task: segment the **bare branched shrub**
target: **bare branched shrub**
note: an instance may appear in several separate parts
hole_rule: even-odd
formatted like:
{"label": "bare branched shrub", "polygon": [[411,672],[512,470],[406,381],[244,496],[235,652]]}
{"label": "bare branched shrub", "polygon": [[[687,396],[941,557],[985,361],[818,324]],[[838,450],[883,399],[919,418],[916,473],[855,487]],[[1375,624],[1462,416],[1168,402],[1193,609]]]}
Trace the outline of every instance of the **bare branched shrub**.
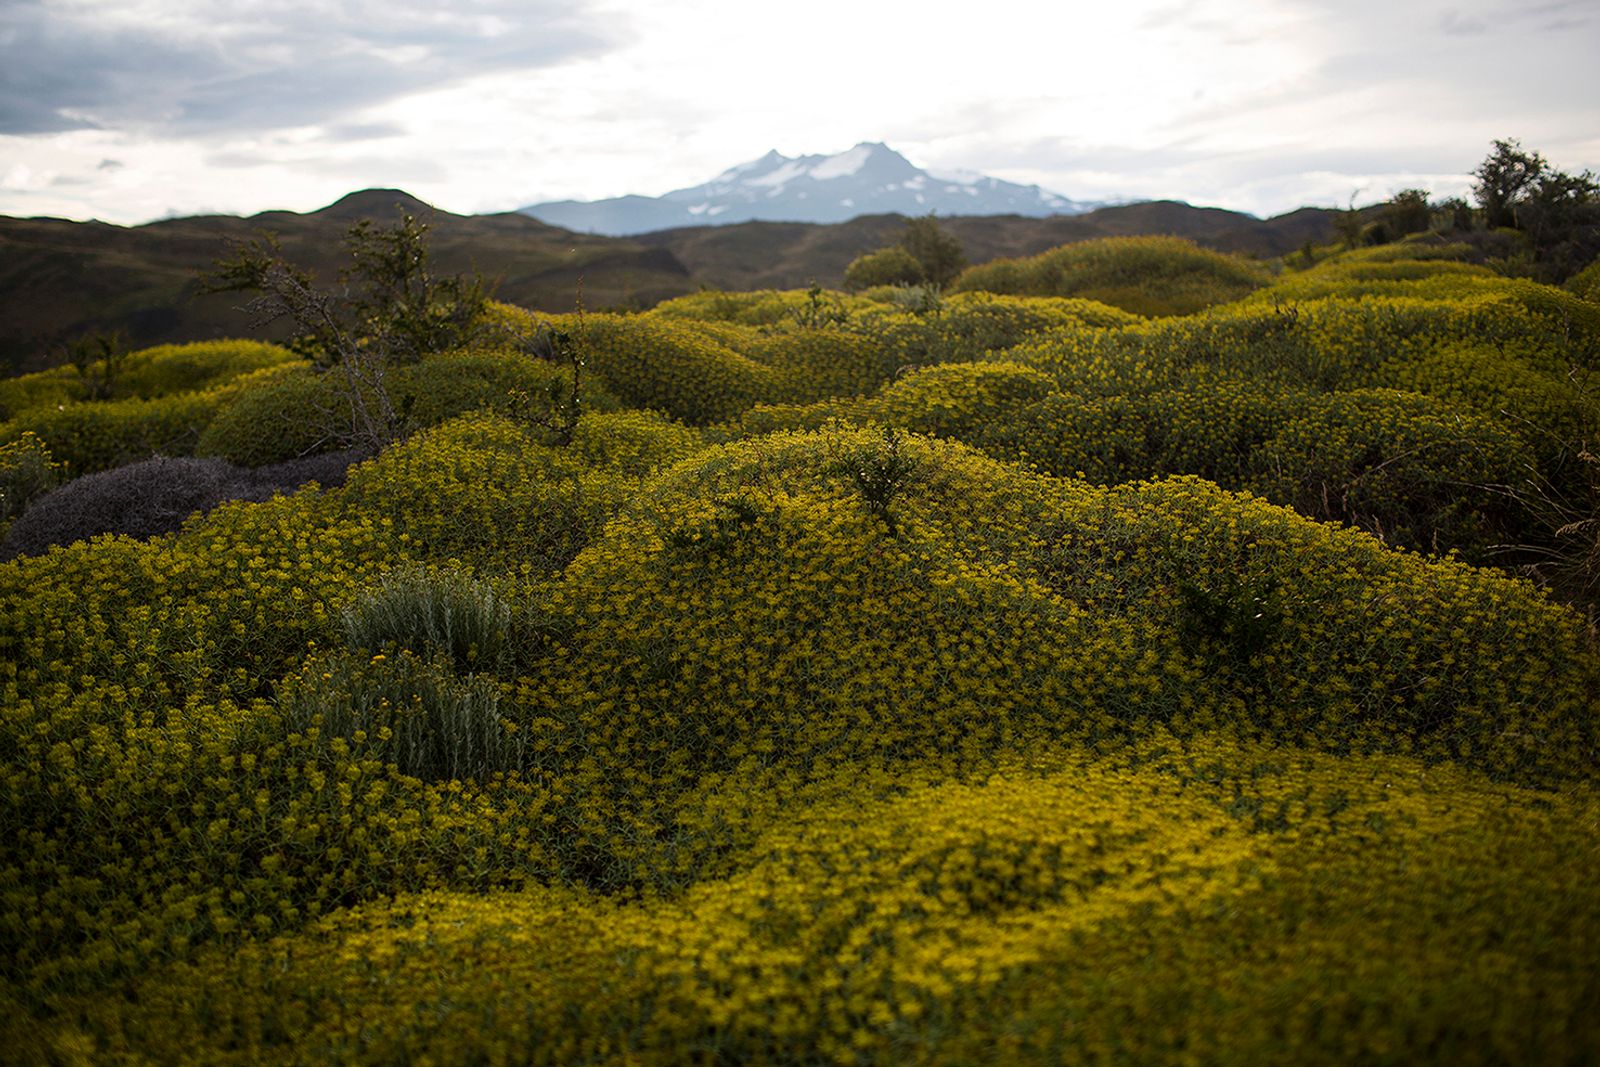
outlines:
{"label": "bare branched shrub", "polygon": [[391,390],[391,369],[433,353],[469,346],[484,325],[489,292],[481,275],[437,277],[428,271],[427,226],[402,210],[397,226],[377,230],[370,220],[359,220],[348,232],[346,244],[352,260],[337,289],[319,289],[309,273],[287,262],[276,239],[269,234],[236,245],[231,256],[220,261],[205,282],[207,290],[258,293],[245,307],[255,316],[257,326],[287,318],[297,333],[290,346],[310,357],[318,367],[341,377],[340,412],[324,413],[342,418],[341,444],[379,449],[409,432],[409,403]]}

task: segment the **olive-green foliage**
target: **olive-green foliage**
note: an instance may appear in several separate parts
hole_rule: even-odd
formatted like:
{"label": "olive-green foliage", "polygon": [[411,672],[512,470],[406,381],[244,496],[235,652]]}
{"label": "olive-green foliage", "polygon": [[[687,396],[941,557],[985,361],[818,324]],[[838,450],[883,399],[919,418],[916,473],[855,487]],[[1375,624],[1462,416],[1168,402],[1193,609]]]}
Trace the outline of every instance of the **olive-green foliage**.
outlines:
{"label": "olive-green foliage", "polygon": [[778,387],[776,371],[703,336],[690,325],[664,317],[591,314],[555,317],[552,321],[578,339],[586,354],[588,367],[597,373],[609,389],[630,406],[658,409],[689,424],[700,425],[733,417],[756,401],[772,397]]}
{"label": "olive-green foliage", "polygon": [[865,424],[880,421],[880,407],[876,396],[857,398],[834,398],[803,404],[758,404],[743,413],[736,422],[715,428],[716,438],[720,443],[786,430],[819,430],[833,423]]}
{"label": "olive-green foliage", "polygon": [[34,433],[24,431],[16,440],[0,445],[0,538],[4,535],[10,524],[21,515],[31,502],[54,487],[59,482],[59,465],[55,463],[48,448]]}
{"label": "olive-green foliage", "polygon": [[1169,237],[1102,238],[1071,244],[1029,258],[996,260],[967,270],[952,285],[958,291],[978,290],[1015,295],[1078,297],[1095,300],[1141,315],[1186,315],[1215,304],[1237,300],[1264,286],[1270,280],[1263,269],[1240,258],[1200,248],[1187,240]]}
{"label": "olive-green foliage", "polygon": [[[644,467],[631,444],[583,452],[585,435],[658,443],[663,461],[694,443],[619,416],[591,416],[567,450],[541,444],[523,423],[475,414],[423,433],[356,470],[345,489],[222,508],[161,541],[102,540],[0,567],[0,685],[5,687],[0,933],[8,983],[53,1041],[95,1057],[218,1058],[468,1056],[503,1039],[523,1058],[596,1048],[680,1058],[688,1033],[742,1057],[768,1032],[803,1050],[842,1040],[959,1061],[993,1045],[984,1020],[1014,1018],[1055,1056],[1054,1023],[1104,1009],[1104,1035],[1168,1034],[1141,993],[1202,990],[1220,967],[1244,989],[1170,1035],[1263,1048],[1265,991],[1287,981],[1394,1012],[1394,1041],[1437,1016],[1395,992],[1445,974],[1515,1024],[1523,990],[1562,1018],[1590,1018],[1549,994],[1586,973],[1581,906],[1588,878],[1594,664],[1582,621],[1500,574],[1393,552],[1373,540],[1187,479],[1105,490],[1025,473],[948,442],[898,438],[901,477],[862,480],[850,469],[862,454],[892,460],[881,431],[782,435],[699,452],[641,485],[622,470],[584,467],[589,453]],[[444,565],[457,555],[538,614],[540,637],[507,687],[410,653],[339,653],[341,609],[408,560]],[[1370,915],[1384,916],[1376,944],[1431,946],[1388,981],[1343,949]],[[1286,914],[1333,939],[1313,971],[1259,946],[1284,943]],[[1349,1052],[1350,1028],[1305,1018],[1292,1030],[1311,1058]],[[325,1024],[334,1012],[386,1035],[354,1052]],[[1157,984],[1135,965],[1154,945],[1187,946]],[[1537,964],[1486,946],[1482,929],[1544,946]],[[779,993],[739,1009],[727,1000],[736,973]],[[618,903],[561,884],[677,890]],[[502,937],[507,909],[551,954]],[[900,990],[876,1024],[868,988]],[[500,1029],[482,1022],[509,1002],[528,1008]],[[548,975],[549,986],[496,985],[505,974]],[[1086,766],[1083,744],[1129,759]],[[437,894],[413,913],[391,897]],[[394,1015],[365,998],[382,982]],[[1099,961],[1120,961],[1109,994]],[[822,976],[842,973],[841,1002]]]}
{"label": "olive-green foliage", "polygon": [[[1090,302],[961,294],[919,316],[880,303],[807,325],[810,294],[776,294],[768,322],[732,321],[763,303],[699,294],[714,324],[687,314],[562,317],[612,389],[659,412],[585,410],[562,446],[541,422],[538,383],[567,381],[551,364],[485,351],[415,363],[439,422],[363,462],[340,488],[222,506],[151,542],[105,537],[0,566],[0,1039],[21,1062],[457,1062],[1100,1063],[1589,1062],[1600,1049],[1596,851],[1599,663],[1587,620],[1505,573],[1411,552],[1226,487],[1252,486],[1412,545],[1481,549],[1498,534],[1496,498],[1463,490],[1525,465],[1571,489],[1548,435],[1583,433],[1593,412],[1571,370],[1592,364],[1593,305],[1551,289],[1399,264],[1387,272],[1309,275],[1315,298],[1263,295],[1181,319],[1148,321]],[[1354,514],[1321,511],[1325,483]],[[495,307],[492,316],[538,328],[527,312]]]}
{"label": "olive-green foliage", "polygon": [[776,375],[770,399],[803,402],[870,394],[887,382],[901,365],[895,348],[880,343],[872,336],[852,330],[786,328],[751,339],[741,351],[755,361],[772,368]]}
{"label": "olive-green foliage", "polygon": [[255,467],[342,447],[341,433],[347,428],[350,416],[339,382],[303,363],[249,385],[213,419],[194,446],[200,456],[216,456],[243,467]]}
{"label": "olive-green foliage", "polygon": [[593,1062],[679,1063],[696,1048],[733,1062],[902,1064],[1005,1063],[1340,1063],[1439,1057],[1458,1064],[1532,1064],[1580,1061],[1596,1046],[1596,989],[1587,958],[1598,935],[1585,820],[1596,813],[1593,793],[1558,797],[1496,787],[1475,776],[1400,759],[1338,759],[1227,743],[1169,743],[1105,761],[1054,753],[948,782],[908,776],[897,790],[869,773],[785,813],[789,827],[750,848],[743,868],[672,899],[620,902],[569,889],[412,895],[348,912],[296,935],[209,953],[156,975],[137,1004],[93,1003],[63,1042],[157,1060]]}
{"label": "olive-green foliage", "polygon": [[874,409],[886,421],[920,433],[961,438],[978,432],[982,427],[1005,422],[1050,392],[1054,384],[1047,374],[1012,362],[949,363],[926,367],[902,376],[883,390]]}
{"label": "olive-green foliage", "polygon": [[[347,383],[336,374],[302,365],[243,389],[203,432],[196,448],[197,454],[219,456],[242,466],[256,467],[342,446],[350,437],[352,420]],[[433,356],[390,370],[387,390],[400,407],[411,430],[433,426],[463,412],[484,408],[517,415],[535,422],[545,418],[562,403],[572,371],[557,364],[503,351],[468,351]],[[617,403],[593,380],[584,383],[584,405],[604,411]]]}
{"label": "olive-green foliage", "polygon": [[1345,522],[1372,532],[1392,544],[1436,553],[1454,547],[1481,560],[1493,545],[1505,543],[1515,528],[1508,488],[1524,481],[1535,467],[1531,451],[1513,434],[1490,420],[1429,396],[1387,390],[1356,390],[1312,398],[1252,454],[1249,487],[1312,518]]}
{"label": "olive-green foliage", "polygon": [[878,286],[913,285],[924,281],[926,276],[922,263],[903,247],[895,246],[864,254],[855,259],[847,266],[844,277],[844,287],[854,293]]}
{"label": "olive-green foliage", "polygon": [[480,570],[495,563],[517,572],[540,576],[559,570],[582,548],[626,497],[635,482],[617,471],[587,466],[581,454],[544,443],[537,429],[501,416],[483,413],[461,417],[386,450],[379,459],[354,469],[337,501],[351,516],[386,522],[414,554],[440,560],[456,559]]}
{"label": "olive-green foliage", "polygon": [[1569,278],[1565,284],[1567,290],[1592,303],[1600,303],[1600,258],[1597,258],[1586,267]]}
{"label": "olive-green foliage", "polygon": [[626,477],[643,478],[700,450],[708,443],[704,431],[681,425],[654,413],[631,410],[586,414],[580,421],[567,450],[588,465],[605,469]]}
{"label": "olive-green foliage", "polygon": [[[112,385],[111,399],[152,399],[176,393],[202,391],[253,371],[297,361],[298,357],[280,346],[255,341],[225,340],[159,346],[128,352]],[[9,418],[35,407],[53,407],[85,399],[79,374],[69,365],[0,380],[0,418]]]}
{"label": "olive-green foliage", "polygon": [[0,426],[0,440],[12,440],[27,431],[43,440],[68,477],[101,471],[158,455],[185,456],[192,454],[214,418],[229,408],[236,398],[293,373],[291,368],[274,366],[239,376],[201,392],[179,392],[150,399],[131,398],[31,408]]}
{"label": "olive-green foliage", "polygon": [[1244,378],[1215,378],[1198,381],[1186,388],[1091,397],[1055,391],[1005,418],[981,426],[968,440],[997,457],[1030,463],[1051,474],[1082,477],[1106,485],[1174,474],[1194,474],[1234,488],[1244,487],[1252,455],[1308,398],[1303,390],[1271,388]]}
{"label": "olive-green foliage", "polygon": [[959,239],[939,225],[934,215],[930,215],[908,219],[898,246],[906,251],[921,267],[920,277],[912,280],[925,282],[941,288],[950,285],[966,265],[966,257]]}
{"label": "olive-green foliage", "polygon": [[352,649],[374,655],[402,648],[423,657],[445,655],[458,671],[498,670],[510,654],[513,607],[488,584],[454,569],[403,568],[386,574],[378,585],[346,605],[342,615],[345,640]]}
{"label": "olive-green foliage", "polygon": [[[657,317],[706,323],[722,322],[750,326],[793,325],[810,300],[809,290],[791,290],[761,290],[742,292],[708,290],[663,301],[644,314],[647,319]],[[848,316],[871,305],[869,301],[842,292],[824,291],[820,294],[828,305]]]}
{"label": "olive-green foliage", "polygon": [[1129,325],[1141,321],[1135,316],[1095,301],[1077,299],[999,296],[974,291],[944,298],[938,314],[916,314],[899,309],[862,313],[849,326],[883,353],[881,362],[896,367],[976,360],[1053,331],[1079,332]]}

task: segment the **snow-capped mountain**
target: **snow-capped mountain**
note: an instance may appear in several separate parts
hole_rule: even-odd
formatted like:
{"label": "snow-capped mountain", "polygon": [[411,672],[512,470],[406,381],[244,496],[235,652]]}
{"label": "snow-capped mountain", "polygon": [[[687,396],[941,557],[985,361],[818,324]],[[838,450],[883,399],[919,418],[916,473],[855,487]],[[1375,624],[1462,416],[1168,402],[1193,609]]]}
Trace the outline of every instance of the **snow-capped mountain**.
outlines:
{"label": "snow-capped mountain", "polygon": [[883,143],[862,143],[842,153],[791,158],[772,150],[761,158],[729,169],[706,183],[656,197],[630,196],[590,202],[568,200],[531,205],[518,210],[542,221],[576,231],[620,236],[686,226],[727,224],[755,220],[834,223],[865,214],[1019,215],[1040,217],[1057,214],[1080,214],[1102,205],[1071,200],[1035,186],[1024,186],[969,172],[936,172],[921,170]]}

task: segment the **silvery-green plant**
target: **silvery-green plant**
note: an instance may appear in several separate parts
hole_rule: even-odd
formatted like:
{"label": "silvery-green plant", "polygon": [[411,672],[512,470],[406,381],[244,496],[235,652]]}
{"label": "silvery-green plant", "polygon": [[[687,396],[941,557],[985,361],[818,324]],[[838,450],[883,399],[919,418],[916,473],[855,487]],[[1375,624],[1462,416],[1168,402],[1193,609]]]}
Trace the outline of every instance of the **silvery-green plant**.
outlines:
{"label": "silvery-green plant", "polygon": [[500,714],[500,685],[489,675],[458,676],[445,656],[438,653],[427,659],[407,652],[369,656],[345,651],[313,663],[281,686],[277,700],[288,729],[332,744],[337,738],[380,760],[394,763],[401,773],[429,781],[484,780],[523,769],[526,734]]}
{"label": "silvery-green plant", "polygon": [[344,607],[342,622],[347,643],[353,649],[376,653],[397,647],[425,655],[436,653],[448,656],[458,672],[496,671],[505,665],[512,652],[509,638],[514,610],[489,584],[456,570],[409,567],[388,573],[378,585]]}

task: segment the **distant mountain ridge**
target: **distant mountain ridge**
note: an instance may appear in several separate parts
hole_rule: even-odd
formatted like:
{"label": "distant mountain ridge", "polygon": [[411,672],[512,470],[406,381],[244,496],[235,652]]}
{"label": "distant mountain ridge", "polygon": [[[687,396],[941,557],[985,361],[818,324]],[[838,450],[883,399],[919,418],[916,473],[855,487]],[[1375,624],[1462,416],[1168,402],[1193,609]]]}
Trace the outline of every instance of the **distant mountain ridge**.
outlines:
{"label": "distant mountain ridge", "polygon": [[755,160],[732,167],[708,182],[655,197],[633,195],[590,202],[568,200],[529,205],[518,210],[547,223],[580,232],[622,236],[693,226],[717,226],[753,221],[836,223],[871,214],[991,216],[1010,215],[1033,217],[1080,214],[1105,205],[1075,201],[1035,186],[1026,186],[968,172],[944,172],[919,169],[884,143],[863,142],[840,154],[787,157],[774,150]]}

